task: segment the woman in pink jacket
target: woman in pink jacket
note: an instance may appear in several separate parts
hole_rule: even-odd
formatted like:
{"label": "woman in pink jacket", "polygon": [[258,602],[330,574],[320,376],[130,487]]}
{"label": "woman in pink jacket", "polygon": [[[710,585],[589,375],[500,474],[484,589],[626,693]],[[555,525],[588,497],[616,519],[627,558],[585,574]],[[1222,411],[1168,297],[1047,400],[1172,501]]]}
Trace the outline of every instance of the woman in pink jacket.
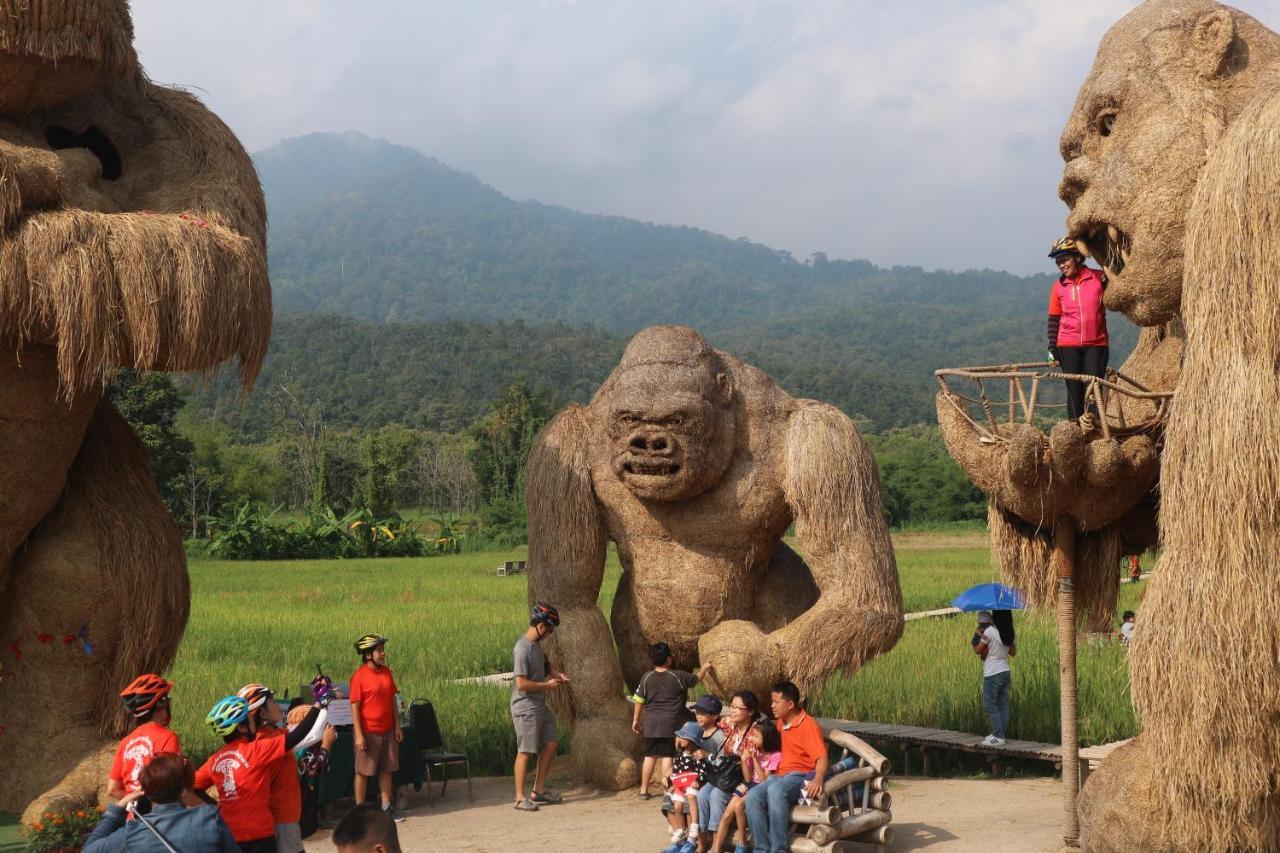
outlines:
{"label": "woman in pink jacket", "polygon": [[[1065,237],[1054,243],[1049,255],[1055,262],[1061,274],[1051,288],[1048,311],[1048,342],[1050,356],[1065,373],[1105,377],[1109,351],[1103,295],[1108,281],[1102,272],[1085,266],[1083,254],[1073,239]],[[1086,414],[1084,405],[1085,383],[1078,380],[1066,380],[1068,418],[1074,419]],[[1091,414],[1097,410],[1091,405]]]}

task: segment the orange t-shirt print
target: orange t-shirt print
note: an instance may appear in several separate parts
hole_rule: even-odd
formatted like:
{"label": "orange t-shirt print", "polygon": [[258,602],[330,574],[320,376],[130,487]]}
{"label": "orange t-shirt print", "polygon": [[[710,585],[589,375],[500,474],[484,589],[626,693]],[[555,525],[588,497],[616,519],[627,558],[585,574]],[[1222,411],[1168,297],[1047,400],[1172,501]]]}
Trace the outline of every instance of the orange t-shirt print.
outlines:
{"label": "orange t-shirt print", "polygon": [[118,747],[109,775],[110,779],[118,781],[124,786],[126,793],[131,793],[140,789],[139,775],[156,755],[168,752],[177,753],[181,752],[178,737],[170,729],[152,722],[148,722],[139,726],[122,739]]}

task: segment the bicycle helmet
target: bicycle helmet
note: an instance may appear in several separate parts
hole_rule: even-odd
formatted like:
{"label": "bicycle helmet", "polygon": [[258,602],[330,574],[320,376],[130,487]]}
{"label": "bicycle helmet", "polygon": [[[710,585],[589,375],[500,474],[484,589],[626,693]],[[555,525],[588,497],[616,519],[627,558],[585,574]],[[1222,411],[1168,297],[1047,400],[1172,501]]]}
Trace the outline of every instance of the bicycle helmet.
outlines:
{"label": "bicycle helmet", "polygon": [[258,710],[268,699],[273,698],[273,693],[270,688],[264,685],[256,683],[251,683],[241,688],[236,695],[245,700],[248,706],[250,712]]}
{"label": "bicycle helmet", "polygon": [[371,652],[378,647],[384,645],[388,639],[380,635],[371,633],[363,636],[356,641],[355,646],[356,651],[362,655]]}
{"label": "bicycle helmet", "polygon": [[234,732],[238,726],[249,718],[250,712],[249,706],[246,700],[239,696],[227,696],[217,702],[210,711],[205,719],[206,724],[214,734],[224,737]]}
{"label": "bicycle helmet", "polygon": [[1073,238],[1065,236],[1054,242],[1047,257],[1055,259],[1064,254],[1073,254],[1082,257],[1084,254],[1079,245]]}
{"label": "bicycle helmet", "polygon": [[157,708],[161,702],[172,691],[173,683],[157,675],[148,673],[139,676],[120,693],[121,700],[130,714],[135,717],[142,717]]}
{"label": "bicycle helmet", "polygon": [[554,628],[559,626],[560,622],[558,611],[555,607],[538,601],[532,608],[530,625],[535,625],[544,623]]}

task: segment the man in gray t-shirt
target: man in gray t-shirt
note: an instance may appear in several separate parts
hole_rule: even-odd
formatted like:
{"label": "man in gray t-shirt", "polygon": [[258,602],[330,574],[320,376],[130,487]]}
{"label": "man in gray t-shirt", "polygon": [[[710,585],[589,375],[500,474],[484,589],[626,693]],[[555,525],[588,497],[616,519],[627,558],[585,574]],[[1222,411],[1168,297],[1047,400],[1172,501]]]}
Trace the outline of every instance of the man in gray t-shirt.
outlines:
{"label": "man in gray t-shirt", "polygon": [[[519,639],[513,650],[513,667],[514,677],[510,707],[517,743],[517,754],[514,765],[516,808],[525,811],[537,811],[540,804],[558,803],[562,800],[559,794],[544,787],[558,744],[555,716],[546,705],[546,694],[569,681],[568,677],[549,664],[540,642],[552,633],[559,624],[559,615],[555,607],[538,602],[533,606],[529,627]],[[536,771],[531,794],[526,799],[524,790],[530,756],[536,756]]]}

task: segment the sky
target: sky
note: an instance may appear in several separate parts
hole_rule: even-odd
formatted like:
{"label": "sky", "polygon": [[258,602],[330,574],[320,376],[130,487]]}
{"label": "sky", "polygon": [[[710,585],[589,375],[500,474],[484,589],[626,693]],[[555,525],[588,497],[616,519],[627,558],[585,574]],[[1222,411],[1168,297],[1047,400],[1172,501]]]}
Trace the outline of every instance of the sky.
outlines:
{"label": "sky", "polygon": [[[863,258],[884,266],[1048,272],[1047,248],[1064,228],[1066,210],[1055,194],[1060,171],[1057,139],[1105,30],[1134,5],[1132,0],[910,0],[818,0],[782,3],[765,0],[526,0],[522,2],[291,0],[220,0],[216,3],[132,0],[139,56],[153,81],[192,88],[255,152],[285,138],[317,131],[355,130],[421,151],[478,178],[511,197],[668,224],[690,225],[792,251],[802,259],[819,250],[834,258]],[[1280,29],[1280,0],[1246,0],[1235,5]]]}

